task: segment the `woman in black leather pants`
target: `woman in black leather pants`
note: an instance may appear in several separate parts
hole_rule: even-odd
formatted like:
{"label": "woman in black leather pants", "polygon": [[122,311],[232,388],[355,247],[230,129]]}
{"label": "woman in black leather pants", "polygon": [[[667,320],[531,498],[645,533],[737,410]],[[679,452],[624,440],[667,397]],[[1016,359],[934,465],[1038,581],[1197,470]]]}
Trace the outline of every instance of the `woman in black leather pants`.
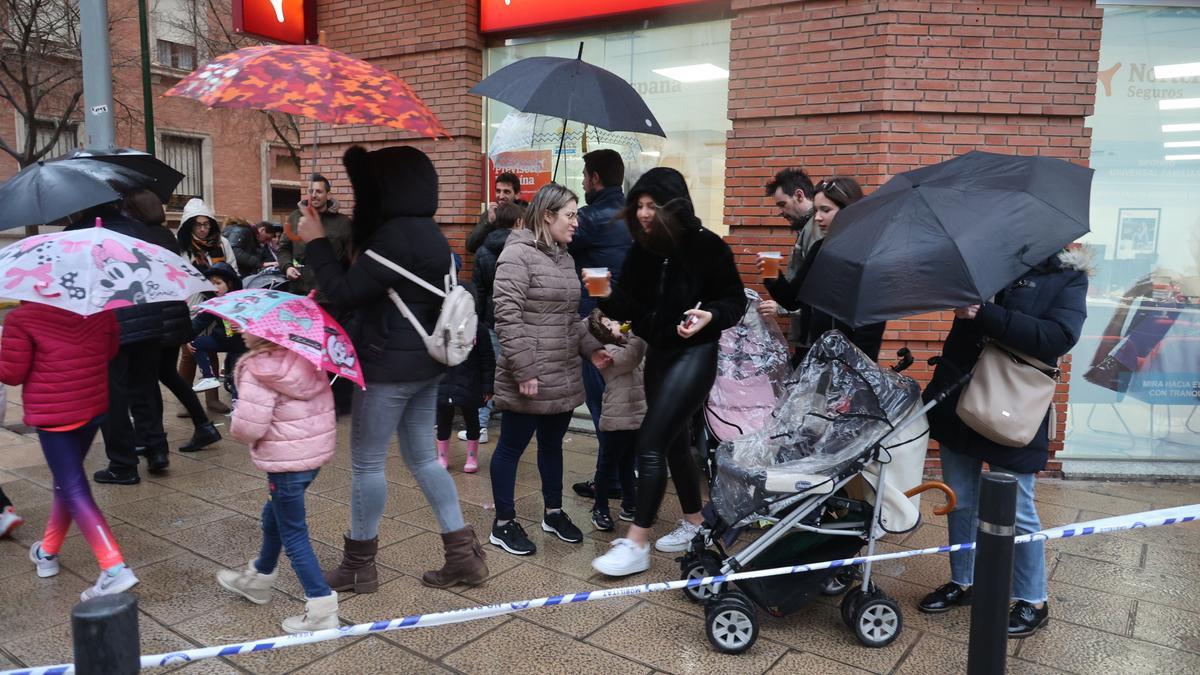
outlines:
{"label": "woman in black leather pants", "polygon": [[625,216],[634,240],[611,296],[600,300],[601,310],[612,318],[632,321],[632,331],[649,344],[644,372],[648,409],[636,443],[639,472],[636,516],[626,538],[614,540],[612,550],[592,562],[594,569],[611,576],[631,575],[649,569],[649,529],[657,515],[665,491],[669,465],[685,517],[676,529],[656,542],[658,551],[684,551],[701,523],[700,473],[688,449],[688,425],[705,401],[716,378],[718,343],[721,332],[739,322],[747,307],[743,287],[730,247],[717,235],[705,229],[695,215],[684,177],[672,168],[657,168],[645,173],[628,194]]}

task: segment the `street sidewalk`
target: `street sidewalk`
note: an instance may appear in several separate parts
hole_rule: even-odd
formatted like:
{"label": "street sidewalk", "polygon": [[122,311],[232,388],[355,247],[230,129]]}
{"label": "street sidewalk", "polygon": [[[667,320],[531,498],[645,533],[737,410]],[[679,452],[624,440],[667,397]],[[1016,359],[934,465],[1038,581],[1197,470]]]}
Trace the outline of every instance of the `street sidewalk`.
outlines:
{"label": "street sidewalk", "polygon": [[[781,620],[759,613],[762,629],[758,643],[741,657],[718,654],[706,641],[702,610],[674,591],[528,612],[471,623],[388,633],[186,665],[185,673],[435,673],[567,672],[576,673],[948,673],[965,671],[969,610],[931,617],[915,611],[916,601],[948,578],[944,555],[880,563],[880,585],[903,605],[905,626],[899,640],[881,651],[862,648],[838,618],[836,599],[817,598],[809,608]],[[171,472],[130,487],[94,485],[93,490],[141,584],[134,590],[139,597],[142,653],[157,653],[280,635],[280,620],[301,611],[303,594],[290,568],[282,564],[275,599],[267,606],[253,605],[218,588],[213,574],[222,566],[240,566],[256,554],[259,542],[258,515],[266,495],[264,476],[253,467],[245,447],[227,440],[194,455],[171,454]],[[1051,625],[1032,639],[1011,643],[1010,673],[1200,673],[1200,526],[1192,524],[1050,542],[1049,547]],[[350,623],[678,577],[679,567],[670,556],[654,554],[652,571],[631,580],[612,581],[594,574],[589,565],[615,535],[590,532],[589,503],[572,495],[569,484],[591,476],[596,439],[572,433],[565,443],[564,507],[587,534],[582,546],[547,538],[535,520],[542,504],[534,449],[521,462],[516,491],[518,512],[539,551],[520,559],[485,544],[492,576],[483,586],[446,591],[425,588],[417,581],[423,571],[440,566],[440,541],[432,512],[393,449],[388,474],[391,491],[381,532],[379,593],[344,597],[340,615]],[[98,572],[92,554],[75,529],[61,553],[62,574],[49,580],[35,577],[27,547],[39,538],[51,504],[51,480],[35,437],[0,429],[0,483],[27,520],[11,540],[0,540],[0,669],[71,661],[69,611]],[[1045,526],[1198,502],[1200,493],[1194,485],[1043,480],[1038,486],[1039,509]],[[323,565],[334,565],[349,518],[348,420],[342,420],[338,454],[314,484],[308,503],[313,544]],[[468,520],[485,540],[493,515],[487,463],[495,438],[477,475],[460,473],[466,449],[455,439],[453,471]],[[945,544],[945,519],[930,514],[938,498],[924,498],[925,523],[914,532],[885,541],[884,552]],[[168,393],[166,423],[173,448],[186,440],[191,430]],[[679,516],[678,502],[669,494],[654,536],[667,532]],[[19,391],[9,388],[8,424],[20,421]],[[97,442],[87,462],[90,471],[104,466],[103,446]]]}

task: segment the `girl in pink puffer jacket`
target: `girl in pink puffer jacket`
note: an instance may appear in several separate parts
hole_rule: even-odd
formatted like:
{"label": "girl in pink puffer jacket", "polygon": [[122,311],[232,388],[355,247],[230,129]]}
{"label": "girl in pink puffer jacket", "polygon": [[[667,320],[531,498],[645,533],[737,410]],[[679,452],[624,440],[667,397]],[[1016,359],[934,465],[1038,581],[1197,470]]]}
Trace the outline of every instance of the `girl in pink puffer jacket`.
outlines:
{"label": "girl in pink puffer jacket", "polygon": [[325,581],[310,542],[305,515],[305,491],[316,477],[320,468],[334,456],[336,440],[336,423],[333,397],[328,378],[305,358],[254,335],[242,334],[249,350],[238,363],[235,376],[239,395],[230,430],[235,439],[249,444],[254,465],[267,473],[269,496],[262,513],[263,544],[259,555],[243,570],[222,570],[216,575],[221,586],[259,605],[270,601],[280,550],[285,550],[303,587],[307,601],[305,615],[284,619],[283,629],[290,633],[327,629],[337,627],[337,595]]}

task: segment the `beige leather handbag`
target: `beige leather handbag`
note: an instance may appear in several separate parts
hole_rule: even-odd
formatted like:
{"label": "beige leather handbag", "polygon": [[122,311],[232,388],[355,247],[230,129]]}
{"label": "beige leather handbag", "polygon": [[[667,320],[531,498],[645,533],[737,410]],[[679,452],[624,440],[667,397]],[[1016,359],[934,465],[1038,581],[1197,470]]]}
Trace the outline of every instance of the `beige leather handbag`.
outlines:
{"label": "beige leather handbag", "polygon": [[966,425],[993,442],[1010,447],[1024,447],[1032,441],[1044,420],[1051,403],[1060,375],[1059,369],[989,339],[972,371],[972,377],[958,400],[956,412]]}

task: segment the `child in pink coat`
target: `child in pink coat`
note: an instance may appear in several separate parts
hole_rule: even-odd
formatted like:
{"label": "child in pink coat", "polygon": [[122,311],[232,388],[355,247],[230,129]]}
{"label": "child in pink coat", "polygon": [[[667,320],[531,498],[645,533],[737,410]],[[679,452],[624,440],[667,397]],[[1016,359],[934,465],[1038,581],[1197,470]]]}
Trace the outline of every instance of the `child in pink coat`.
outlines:
{"label": "child in pink coat", "polygon": [[263,544],[258,557],[242,570],[222,570],[216,575],[221,586],[259,605],[270,601],[280,551],[285,550],[303,587],[307,599],[305,615],[284,619],[283,629],[290,633],[337,628],[337,595],[325,581],[309,539],[305,513],[305,491],[317,476],[320,467],[334,457],[336,438],[336,421],[332,391],[327,377],[303,357],[254,335],[242,334],[249,350],[239,361],[235,374],[239,398],[229,430],[235,439],[249,444],[254,465],[267,473],[269,496],[262,513]]}

